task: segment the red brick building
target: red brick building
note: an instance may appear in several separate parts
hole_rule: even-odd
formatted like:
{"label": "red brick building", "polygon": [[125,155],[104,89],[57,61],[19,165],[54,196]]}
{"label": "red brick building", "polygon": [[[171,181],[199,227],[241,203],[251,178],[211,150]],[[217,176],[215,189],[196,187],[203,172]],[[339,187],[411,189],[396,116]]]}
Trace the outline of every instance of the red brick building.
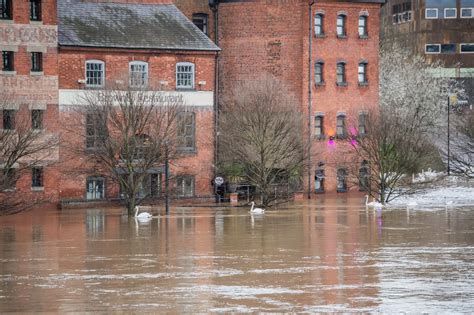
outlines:
{"label": "red brick building", "polygon": [[[57,63],[57,34],[56,1],[52,0],[37,1],[31,0],[2,0],[0,4],[0,50],[2,54],[2,64],[0,70],[0,98],[4,103],[1,109],[0,118],[2,132],[11,131],[19,133],[21,128],[30,128],[39,134],[38,140],[57,137],[58,131],[58,86]],[[14,199],[23,201],[34,200],[58,200],[58,172],[55,165],[58,160],[58,149],[53,149],[47,156],[39,158],[30,157],[22,159],[12,167],[21,169],[16,185],[6,192],[11,195],[15,194]],[[5,163],[3,155],[0,159],[0,169]]]}
{"label": "red brick building", "polygon": [[296,0],[292,1],[268,0],[230,0],[210,1],[213,9],[204,7],[208,0],[174,0],[175,4],[190,18],[207,15],[207,28],[211,37],[218,33],[218,44],[222,51],[219,57],[219,97],[231,91],[236,83],[256,79],[264,73],[270,73],[281,79],[297,96],[299,110],[305,113],[307,129],[304,136],[311,143],[310,166],[305,179],[305,188],[312,192],[328,192],[358,190],[357,185],[351,185],[350,171],[359,166],[349,165],[350,155],[346,153],[349,147],[347,138],[363,130],[365,110],[378,105],[379,10],[383,0],[321,1]]}
{"label": "red brick building", "polygon": [[[137,74],[141,84],[145,85],[152,90],[157,90],[182,98],[189,118],[186,136],[192,140],[183,157],[171,162],[172,184],[178,197],[210,197],[213,192],[210,183],[213,177],[214,149],[213,141],[214,125],[214,73],[216,57],[219,48],[197,28],[170,2],[162,1],[110,1],[106,3],[95,1],[59,1],[58,9],[59,27],[59,93],[60,121],[65,127],[75,114],[70,108],[80,105],[77,100],[85,89],[100,89]],[[61,163],[60,198],[64,200],[98,200],[119,198],[119,191],[117,185],[110,182],[104,174],[74,171],[84,160],[83,156],[71,156],[66,149],[61,148]],[[151,194],[151,191],[161,191],[164,178],[163,170],[159,168],[150,174],[143,185],[144,193]]]}

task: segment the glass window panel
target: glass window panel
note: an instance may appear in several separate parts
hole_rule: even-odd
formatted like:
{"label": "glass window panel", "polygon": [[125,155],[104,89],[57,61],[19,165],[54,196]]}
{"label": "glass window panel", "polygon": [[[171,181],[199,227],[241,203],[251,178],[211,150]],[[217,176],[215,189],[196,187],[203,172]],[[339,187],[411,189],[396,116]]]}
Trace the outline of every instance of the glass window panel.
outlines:
{"label": "glass window panel", "polygon": [[456,44],[442,44],[441,47],[441,53],[450,53],[448,54],[456,53]]}
{"label": "glass window panel", "polygon": [[427,44],[425,47],[425,52],[428,53],[440,53],[440,45],[438,44]]}
{"label": "glass window panel", "polygon": [[460,47],[461,52],[464,53],[474,53],[474,44],[461,44]]}

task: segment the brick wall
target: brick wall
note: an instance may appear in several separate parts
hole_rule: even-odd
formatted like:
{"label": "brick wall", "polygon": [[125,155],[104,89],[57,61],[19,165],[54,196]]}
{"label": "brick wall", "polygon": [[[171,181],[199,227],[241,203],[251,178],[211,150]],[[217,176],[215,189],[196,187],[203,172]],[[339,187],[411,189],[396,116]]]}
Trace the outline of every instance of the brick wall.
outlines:
{"label": "brick wall", "polygon": [[[123,51],[102,49],[88,50],[69,48],[61,48],[59,56],[59,86],[61,90],[82,89],[85,85],[77,83],[77,79],[83,79],[85,75],[85,61],[91,59],[103,60],[106,65],[106,82],[127,81],[130,61],[148,61],[149,73],[149,84],[151,88],[170,91],[175,91],[176,62],[191,62],[195,64],[195,81],[196,91],[214,91],[214,75],[215,57],[214,53],[170,52]],[[195,112],[196,140],[196,152],[187,154],[180,158],[171,161],[170,171],[172,176],[171,182],[172,188],[176,183],[175,176],[186,175],[195,176],[195,195],[209,197],[212,193],[212,188],[210,184],[213,174],[213,160],[214,152],[213,137],[214,115],[212,103],[208,106],[186,106],[186,110]],[[85,156],[78,155],[65,147],[61,152],[61,176],[60,195],[61,199],[85,199],[86,180],[88,176],[103,175],[94,173]],[[84,138],[82,137],[84,130],[83,122],[79,122],[80,118],[77,113],[71,107],[60,104],[60,121],[64,128],[63,139],[67,139],[67,146],[84,146]],[[109,180],[106,185],[107,193],[107,198],[117,198],[119,194],[118,186]],[[79,128],[66,128],[74,121],[80,124]],[[160,81],[168,81],[168,86],[161,86]],[[205,85],[199,86],[199,81],[206,81]],[[165,176],[161,175],[163,181]]]}

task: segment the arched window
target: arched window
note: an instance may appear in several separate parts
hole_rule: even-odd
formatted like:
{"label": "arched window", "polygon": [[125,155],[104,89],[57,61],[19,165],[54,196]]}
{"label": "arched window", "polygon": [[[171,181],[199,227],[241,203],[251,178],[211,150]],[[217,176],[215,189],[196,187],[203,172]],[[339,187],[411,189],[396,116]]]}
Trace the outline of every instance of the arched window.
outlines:
{"label": "arched window", "polygon": [[97,60],[87,60],[86,63],[86,71],[85,75],[86,79],[86,86],[91,87],[103,87],[105,83],[105,64],[103,61]]}
{"label": "arched window", "polygon": [[339,168],[337,171],[337,192],[347,192],[347,170],[344,168]]}
{"label": "arched window", "polygon": [[361,164],[361,166],[359,170],[359,191],[368,191],[369,189],[369,168],[368,163],[365,159]]}
{"label": "arched window", "polygon": [[342,14],[339,14],[337,17],[337,22],[336,26],[337,36],[341,38],[346,37],[346,15]]}
{"label": "arched window", "polygon": [[368,35],[367,29],[367,25],[368,17],[364,15],[360,15],[359,17],[358,24],[358,29],[359,37],[362,38],[366,38]]}
{"label": "arched window", "polygon": [[315,136],[319,139],[325,138],[324,137],[324,115],[322,114],[317,114],[315,117]]}
{"label": "arched window", "polygon": [[346,75],[345,66],[346,66],[345,62],[338,62],[337,64],[336,73],[337,79],[336,84],[342,86],[347,85],[346,79]]}
{"label": "arched window", "polygon": [[176,88],[179,89],[194,89],[195,83],[194,85],[195,77],[195,66],[193,63],[185,62],[181,62],[176,64]]}
{"label": "arched window", "polygon": [[346,136],[346,115],[342,113],[341,113],[337,115],[336,132],[337,137],[340,138],[345,138]]}
{"label": "arched window", "polygon": [[324,34],[324,30],[323,26],[324,16],[322,13],[317,13],[315,16],[314,23],[314,27],[315,35],[318,36],[323,36]]}
{"label": "arched window", "polygon": [[317,61],[315,64],[315,83],[316,85],[320,85],[324,84],[324,62],[322,61]]}
{"label": "arched window", "polygon": [[177,121],[178,125],[177,136],[178,138],[177,149],[181,151],[194,151],[196,147],[195,134],[195,113],[191,112],[182,112],[178,114]]}
{"label": "arched window", "polygon": [[325,177],[324,168],[324,162],[319,162],[318,164],[318,168],[316,169],[315,176],[315,192],[319,193],[323,193],[324,191],[324,181]]}
{"label": "arched window", "polygon": [[367,62],[363,61],[358,64],[358,81],[359,85],[367,85],[368,81],[367,76]]}
{"label": "arched window", "polygon": [[129,63],[129,67],[130,85],[132,87],[146,87],[148,84],[148,64],[147,62],[139,61],[133,61]]}

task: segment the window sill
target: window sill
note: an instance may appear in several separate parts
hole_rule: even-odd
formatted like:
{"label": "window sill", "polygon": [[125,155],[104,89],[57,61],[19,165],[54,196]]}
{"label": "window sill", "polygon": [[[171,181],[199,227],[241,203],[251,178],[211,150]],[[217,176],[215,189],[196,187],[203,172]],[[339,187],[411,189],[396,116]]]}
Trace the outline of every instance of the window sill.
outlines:
{"label": "window sill", "polygon": [[43,186],[40,186],[36,187],[31,187],[31,191],[36,192],[40,192],[44,191],[44,187]]}
{"label": "window sill", "polygon": [[347,87],[348,85],[348,83],[346,82],[336,82],[336,85],[340,87]]}
{"label": "window sill", "polygon": [[358,82],[358,86],[361,87],[368,87],[369,83],[368,81],[364,82]]}
{"label": "window sill", "polygon": [[315,190],[315,193],[319,194],[323,194],[324,192],[324,190]]}
{"label": "window sill", "polygon": [[316,82],[315,85],[317,87],[324,87],[326,85],[325,82]]}
{"label": "window sill", "polygon": [[328,37],[324,34],[315,34],[315,38],[325,38]]}
{"label": "window sill", "polygon": [[335,36],[339,39],[347,39],[348,38],[347,35],[337,35]]}
{"label": "window sill", "polygon": [[13,76],[17,74],[17,72],[15,71],[6,71],[2,70],[4,71],[0,71],[0,74],[8,76]]}
{"label": "window sill", "polygon": [[364,40],[369,38],[368,35],[359,35],[359,39],[363,39]]}
{"label": "window sill", "polygon": [[14,24],[14,23],[13,19],[6,19],[0,18],[0,23],[9,24]]}
{"label": "window sill", "polygon": [[85,88],[86,89],[97,90],[102,89],[106,86],[102,85],[87,85],[86,83]]}
{"label": "window sill", "polygon": [[184,88],[176,87],[176,91],[196,91],[196,89],[191,87],[192,88],[188,88],[182,87]]}
{"label": "window sill", "polygon": [[30,75],[33,76],[43,76],[44,74],[44,72],[42,71],[30,71]]}
{"label": "window sill", "polygon": [[1,191],[5,193],[16,192],[16,188],[8,188],[3,190]]}
{"label": "window sill", "polygon": [[39,20],[30,20],[30,24],[33,25],[43,25],[43,21]]}

